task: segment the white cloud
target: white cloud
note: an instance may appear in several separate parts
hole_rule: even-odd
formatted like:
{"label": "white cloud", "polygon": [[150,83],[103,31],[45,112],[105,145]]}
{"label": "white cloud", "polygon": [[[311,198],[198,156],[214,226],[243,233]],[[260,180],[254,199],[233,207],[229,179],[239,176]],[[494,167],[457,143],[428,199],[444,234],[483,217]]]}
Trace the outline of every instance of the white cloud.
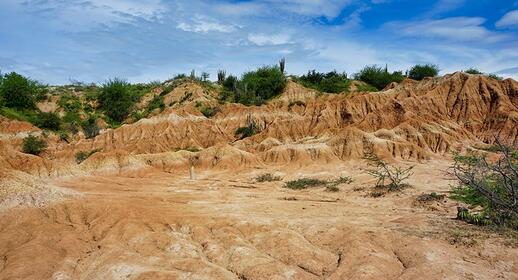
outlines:
{"label": "white cloud", "polygon": [[467,0],[439,0],[426,15],[431,16],[451,11],[456,9],[464,5],[466,1]]}
{"label": "white cloud", "polygon": [[252,33],[248,35],[248,40],[254,44],[259,46],[272,45],[278,45],[289,44],[290,42],[290,36],[286,34],[270,34],[256,33]]}
{"label": "white cloud", "polygon": [[289,12],[296,13],[301,15],[312,16],[325,16],[329,18],[334,18],[339,15],[342,10],[345,6],[349,5],[355,1],[352,0],[269,0],[266,2],[270,2],[270,5],[277,5],[282,9]]}
{"label": "white cloud", "polygon": [[498,21],[497,21],[495,25],[500,28],[505,27],[514,27],[518,26],[518,10],[514,10],[507,13]]}
{"label": "white cloud", "polygon": [[89,0],[85,1],[81,0],[72,0],[68,1],[56,0],[47,0],[43,1],[37,0],[27,0],[22,3],[20,8],[35,12],[47,17],[65,29],[72,29],[76,30],[83,29],[87,29],[99,24],[106,25],[112,25],[116,23],[129,23],[133,22],[137,19],[141,19],[150,21],[159,18],[166,10],[165,6],[161,3],[161,0]]}
{"label": "white cloud", "polygon": [[217,32],[226,33],[234,32],[237,28],[233,25],[227,24],[223,24],[213,19],[211,19],[205,16],[197,15],[192,21],[192,23],[182,22],[178,23],[177,28],[184,31],[200,33]]}
{"label": "white cloud", "polygon": [[494,32],[490,31],[483,26],[483,22],[487,21],[483,18],[477,17],[454,17],[435,20],[429,20],[402,22],[394,22],[386,24],[385,27],[390,29],[399,34],[406,36],[440,38],[456,41],[474,41],[479,42],[492,43],[504,40],[508,37],[507,36]]}

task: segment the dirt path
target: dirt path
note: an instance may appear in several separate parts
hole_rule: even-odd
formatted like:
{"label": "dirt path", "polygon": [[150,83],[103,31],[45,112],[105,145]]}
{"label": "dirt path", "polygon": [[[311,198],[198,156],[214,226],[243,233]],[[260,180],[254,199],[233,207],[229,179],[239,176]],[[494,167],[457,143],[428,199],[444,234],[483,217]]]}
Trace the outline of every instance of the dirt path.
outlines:
{"label": "dirt path", "polygon": [[414,198],[421,193],[448,190],[450,181],[444,174],[445,162],[417,166],[412,182],[415,187],[400,193],[378,198],[368,196],[371,180],[352,166],[322,166],[283,171],[286,180],[307,176],[323,178],[351,175],[356,182],[342,186],[339,193],[325,192],[323,188],[295,191],[282,188],[283,182],[253,183],[252,178],[265,170],[252,170],[235,174],[212,172],[201,173],[195,182],[183,176],[157,172],[135,172],[133,176],[108,175],[56,180],[53,184],[84,193],[84,195],[42,208],[14,209],[0,214],[0,279],[518,279],[518,250],[502,245],[498,238],[488,237],[469,226],[453,221],[455,203],[448,200],[417,206]]}

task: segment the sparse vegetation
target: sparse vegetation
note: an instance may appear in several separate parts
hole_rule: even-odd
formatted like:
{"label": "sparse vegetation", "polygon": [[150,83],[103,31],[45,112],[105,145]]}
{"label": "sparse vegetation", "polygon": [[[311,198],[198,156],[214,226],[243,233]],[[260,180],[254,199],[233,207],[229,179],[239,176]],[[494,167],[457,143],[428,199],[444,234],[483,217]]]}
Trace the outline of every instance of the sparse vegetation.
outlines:
{"label": "sparse vegetation", "polygon": [[321,73],[314,70],[310,70],[307,74],[302,76],[297,79],[300,83],[306,87],[315,89],[322,92],[333,93],[341,93],[349,91],[350,83],[346,73],[338,73],[337,71],[333,71],[326,73]]}
{"label": "sparse vegetation", "polygon": [[93,138],[98,135],[99,135],[100,131],[100,127],[98,126],[96,118],[95,118],[92,116],[91,116],[81,124],[84,134],[87,139],[92,138]]}
{"label": "sparse vegetation", "polygon": [[472,67],[473,68],[469,68],[464,71],[466,73],[476,75],[482,75],[483,73],[477,69]]}
{"label": "sparse vegetation", "polygon": [[160,109],[160,111],[163,111],[165,109],[164,98],[162,95],[155,95],[151,101],[147,104],[147,108],[146,109],[147,113],[150,113],[156,110],[156,109]]}
{"label": "sparse vegetation", "polygon": [[423,65],[416,65],[411,68],[408,73],[408,77],[415,80],[422,80],[427,77],[436,77],[439,73],[439,68],[437,65],[431,64],[425,64]]}
{"label": "sparse vegetation", "polygon": [[261,132],[261,128],[257,125],[255,119],[250,115],[248,115],[247,118],[246,125],[242,127],[240,127],[236,130],[235,135],[238,139],[242,139],[253,136],[254,135],[260,132]]}
{"label": "sparse vegetation", "polygon": [[92,155],[102,150],[100,149],[93,149],[95,150],[87,151],[81,151],[75,154],[75,158],[77,163],[79,164],[86,160],[87,159]]}
{"label": "sparse vegetation", "polygon": [[367,84],[360,84],[358,85],[357,86],[357,91],[362,92],[377,92],[378,90],[377,88],[371,85]]}
{"label": "sparse vegetation", "polygon": [[491,73],[487,75],[489,76],[487,77],[497,80],[503,80],[503,77],[500,76],[496,74],[492,73]]}
{"label": "sparse vegetation", "polygon": [[354,76],[356,80],[362,81],[374,87],[378,90],[382,90],[384,88],[389,84],[393,82],[401,82],[405,77],[401,71],[397,71],[390,73],[387,68],[383,68],[376,65],[366,66],[361,70]]}
{"label": "sparse vegetation", "polygon": [[23,139],[22,147],[22,151],[25,153],[29,154],[38,155],[46,149],[47,145],[47,144],[46,140],[41,137],[35,136],[31,134],[32,135],[29,135]]}
{"label": "sparse vegetation", "polygon": [[309,187],[313,187],[324,186],[327,184],[327,181],[317,179],[309,178],[303,178],[299,179],[286,182],[285,187],[290,189],[297,190],[305,189]]}
{"label": "sparse vegetation", "polygon": [[459,181],[460,185],[452,190],[451,198],[459,200],[471,206],[480,206],[483,210],[479,213],[470,213],[468,209],[459,209],[458,218],[467,222],[479,225],[483,225],[491,223],[500,226],[514,229],[518,229],[518,151],[512,147],[504,145],[497,138],[496,142],[499,158],[495,160],[488,160],[485,154],[473,152],[465,155],[456,154],[454,158],[453,173]]}
{"label": "sparse vegetation", "polygon": [[443,194],[438,194],[435,192],[434,192],[427,194],[427,193],[419,195],[416,199],[419,202],[425,202],[438,201],[442,200],[447,196]]}
{"label": "sparse vegetation", "polygon": [[320,186],[326,187],[326,191],[335,192],[341,190],[337,187],[342,184],[348,184],[354,181],[349,177],[340,177],[340,178],[330,181],[323,180],[310,178],[303,178],[295,180],[289,181],[283,186],[290,189],[297,190],[305,189],[311,187],[322,187]]}
{"label": "sparse vegetation", "polygon": [[386,189],[390,192],[394,191],[398,191],[410,185],[404,182],[413,174],[412,170],[413,166],[407,168],[395,167],[390,165],[375,154],[371,150],[364,155],[364,158],[373,169],[366,170],[367,173],[377,179],[375,186],[378,189]]}
{"label": "sparse vegetation", "polygon": [[205,117],[210,118],[214,116],[219,112],[222,110],[218,107],[214,107],[206,106],[208,107],[202,106],[204,107],[201,107],[200,111]]}
{"label": "sparse vegetation", "polygon": [[258,175],[255,179],[256,182],[265,182],[280,181],[281,179],[281,177],[280,176],[276,176],[270,173],[266,173],[264,174]]}

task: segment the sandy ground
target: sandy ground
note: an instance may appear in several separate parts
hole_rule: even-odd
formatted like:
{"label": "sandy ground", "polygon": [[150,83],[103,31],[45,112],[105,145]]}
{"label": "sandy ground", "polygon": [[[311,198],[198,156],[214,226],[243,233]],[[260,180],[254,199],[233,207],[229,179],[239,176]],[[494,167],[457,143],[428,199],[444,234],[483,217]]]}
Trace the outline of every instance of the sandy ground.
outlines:
{"label": "sandy ground", "polygon": [[[0,214],[0,279],[504,279],[518,279],[518,250],[509,245],[513,240],[454,220],[457,203],[448,199],[426,203],[416,203],[417,195],[433,192],[446,193],[453,183],[445,173],[449,163],[444,161],[431,161],[424,165],[417,165],[410,183],[414,186],[399,193],[376,198],[369,196],[373,180],[353,164],[308,166],[302,168],[254,169],[243,171],[200,171],[197,180],[189,180],[187,174],[140,171],[124,174],[103,175],[53,180],[50,184],[71,189],[84,194],[40,208],[11,209]],[[332,193],[320,188],[298,191],[283,188],[284,182],[255,183],[253,177],[266,172],[275,172],[283,177],[283,181],[305,177],[328,179],[348,175],[355,179],[353,183],[340,186],[341,192]]]}

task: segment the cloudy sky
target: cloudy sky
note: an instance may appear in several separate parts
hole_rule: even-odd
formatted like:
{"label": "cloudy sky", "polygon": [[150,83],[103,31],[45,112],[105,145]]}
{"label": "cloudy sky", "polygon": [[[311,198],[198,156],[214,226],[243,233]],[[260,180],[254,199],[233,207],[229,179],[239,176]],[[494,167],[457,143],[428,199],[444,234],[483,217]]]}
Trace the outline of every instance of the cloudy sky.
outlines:
{"label": "cloudy sky", "polygon": [[15,71],[49,84],[62,84],[74,80],[89,82],[102,82],[108,78],[119,77],[132,81],[164,80],[178,73],[207,71],[214,78],[217,69],[226,69],[228,73],[240,74],[261,65],[272,64],[284,56],[287,61],[287,72],[300,75],[310,69],[324,71],[335,70],[353,73],[365,65],[376,64],[387,65],[392,70],[403,70],[416,63],[437,63],[444,73],[474,66],[485,72],[498,73],[504,76],[518,78],[518,0],[250,0],[246,1],[228,0],[0,0],[0,69],[3,73]]}

